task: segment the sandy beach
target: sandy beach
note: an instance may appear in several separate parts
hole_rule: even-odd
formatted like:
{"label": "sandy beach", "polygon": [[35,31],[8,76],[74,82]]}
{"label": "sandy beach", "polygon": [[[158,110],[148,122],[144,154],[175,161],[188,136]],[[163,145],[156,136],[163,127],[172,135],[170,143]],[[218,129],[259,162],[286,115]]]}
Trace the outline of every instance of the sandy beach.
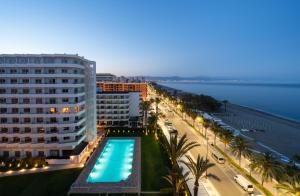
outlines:
{"label": "sandy beach", "polygon": [[260,143],[262,143],[275,150],[280,153],[290,157],[297,153],[300,154],[300,123],[279,117],[263,112],[253,109],[232,104],[228,104],[226,112],[216,114],[214,115],[218,117],[223,120],[226,124],[230,125],[235,128],[240,129],[245,129],[250,130],[245,132],[241,131],[242,134],[247,136],[253,138],[252,144],[255,145],[255,148],[261,151],[265,151],[269,150]]}

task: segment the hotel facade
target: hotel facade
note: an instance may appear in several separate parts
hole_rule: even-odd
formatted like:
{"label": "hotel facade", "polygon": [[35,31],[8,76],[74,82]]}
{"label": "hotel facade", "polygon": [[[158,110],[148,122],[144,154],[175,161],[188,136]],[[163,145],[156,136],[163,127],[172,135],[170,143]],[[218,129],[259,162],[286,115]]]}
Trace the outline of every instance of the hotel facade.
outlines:
{"label": "hotel facade", "polygon": [[140,112],[140,104],[141,100],[139,92],[97,92],[97,125],[98,129],[109,127],[136,127],[140,126],[141,113]]}
{"label": "hotel facade", "polygon": [[9,157],[33,157],[37,156],[50,157],[69,157],[75,149],[83,143],[93,142],[96,138],[96,63],[86,59],[77,55],[59,54],[14,54],[8,55],[4,54],[0,56],[0,156]]}

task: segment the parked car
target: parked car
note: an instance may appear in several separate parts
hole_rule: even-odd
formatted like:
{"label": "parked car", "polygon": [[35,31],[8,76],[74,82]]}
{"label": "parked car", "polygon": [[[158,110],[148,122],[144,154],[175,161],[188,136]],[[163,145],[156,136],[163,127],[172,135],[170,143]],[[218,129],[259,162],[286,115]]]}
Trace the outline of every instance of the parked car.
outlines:
{"label": "parked car", "polygon": [[212,157],[212,158],[216,160],[218,163],[223,164],[225,163],[225,160],[223,156],[218,153],[214,152],[213,151],[211,155]]}
{"label": "parked car", "polygon": [[235,177],[234,175],[234,180],[246,191],[249,193],[253,193],[254,191],[254,187],[246,178],[241,175],[236,175]]}

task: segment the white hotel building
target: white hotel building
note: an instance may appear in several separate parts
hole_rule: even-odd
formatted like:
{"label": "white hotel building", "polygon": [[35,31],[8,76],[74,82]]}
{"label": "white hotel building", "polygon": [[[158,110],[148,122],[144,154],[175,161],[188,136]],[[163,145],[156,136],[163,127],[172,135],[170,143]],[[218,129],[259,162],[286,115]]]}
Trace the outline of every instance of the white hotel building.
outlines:
{"label": "white hotel building", "polygon": [[141,114],[140,109],[140,105],[141,99],[140,92],[103,92],[97,91],[97,126],[101,131],[101,128],[110,127],[138,127],[140,124]]}
{"label": "white hotel building", "polygon": [[70,156],[76,147],[80,146],[96,139],[96,95],[95,78],[96,66],[95,62],[87,60],[77,55],[57,54],[2,54],[0,57],[0,156],[21,157],[41,156],[50,157],[66,157]]}

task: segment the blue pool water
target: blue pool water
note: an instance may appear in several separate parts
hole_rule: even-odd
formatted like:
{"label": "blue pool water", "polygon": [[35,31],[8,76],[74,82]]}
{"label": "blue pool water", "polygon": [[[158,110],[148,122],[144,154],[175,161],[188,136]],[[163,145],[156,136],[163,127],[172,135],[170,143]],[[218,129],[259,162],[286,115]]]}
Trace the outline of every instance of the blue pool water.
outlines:
{"label": "blue pool water", "polygon": [[87,179],[87,183],[104,182],[119,182],[128,178],[132,171],[132,164],[134,156],[134,147],[135,139],[108,139],[106,144],[103,150],[97,160],[92,170]]}

